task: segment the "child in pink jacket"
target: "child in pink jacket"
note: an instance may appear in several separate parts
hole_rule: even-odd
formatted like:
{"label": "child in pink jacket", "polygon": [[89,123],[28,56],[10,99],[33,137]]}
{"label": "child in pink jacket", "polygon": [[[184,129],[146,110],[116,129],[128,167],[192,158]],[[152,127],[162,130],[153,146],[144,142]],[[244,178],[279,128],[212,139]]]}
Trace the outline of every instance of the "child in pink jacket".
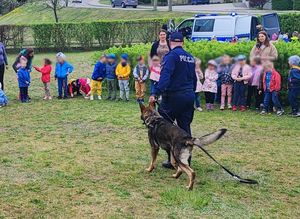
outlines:
{"label": "child in pink jacket", "polygon": [[209,110],[213,110],[214,108],[214,103],[215,95],[217,92],[217,81],[218,77],[217,68],[217,64],[214,60],[210,60],[208,63],[208,66],[206,70],[205,71],[205,80],[202,89],[203,90],[205,94],[206,104],[206,109]]}
{"label": "child in pink jacket", "polygon": [[195,94],[195,109],[201,112],[203,111],[200,104],[200,93],[202,90],[202,86],[203,86],[200,80],[202,80],[204,78],[203,73],[201,69],[201,60],[197,58],[195,60],[195,69],[197,80],[197,84]]}
{"label": "child in pink jacket", "polygon": [[240,111],[242,111],[242,112],[246,110],[246,99],[245,94],[247,87],[249,81],[252,75],[252,70],[250,66],[246,63],[246,56],[240,54],[237,58],[237,63],[233,69],[232,72],[232,78],[234,81],[234,90],[233,105],[232,110],[235,111],[237,110],[237,107],[240,107]]}

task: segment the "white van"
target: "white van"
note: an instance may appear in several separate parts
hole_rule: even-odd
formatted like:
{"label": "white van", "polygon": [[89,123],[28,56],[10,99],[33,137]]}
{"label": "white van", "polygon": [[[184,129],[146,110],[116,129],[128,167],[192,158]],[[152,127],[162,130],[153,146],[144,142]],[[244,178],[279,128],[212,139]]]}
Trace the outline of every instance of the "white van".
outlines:
{"label": "white van", "polygon": [[[232,13],[229,15],[224,15],[218,16],[217,14],[203,15],[195,15],[195,17],[187,19],[182,22],[177,26],[176,30],[182,32],[185,36],[193,41],[206,40],[211,40],[213,37],[219,41],[231,41],[235,37],[239,40],[252,40],[256,38],[258,31],[256,27],[259,23],[259,19],[255,16],[249,15],[237,15],[236,13]],[[270,37],[274,32],[279,33],[280,31],[279,19],[277,13],[267,14],[262,16],[262,25]]]}

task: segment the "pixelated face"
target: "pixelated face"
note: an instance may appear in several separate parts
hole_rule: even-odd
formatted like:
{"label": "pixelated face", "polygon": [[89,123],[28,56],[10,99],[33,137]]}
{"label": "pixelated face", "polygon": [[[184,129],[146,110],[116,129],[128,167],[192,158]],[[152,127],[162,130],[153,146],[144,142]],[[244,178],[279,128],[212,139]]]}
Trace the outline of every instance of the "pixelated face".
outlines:
{"label": "pixelated face", "polygon": [[244,65],[246,64],[246,60],[239,60],[238,63],[243,66]]}
{"label": "pixelated face", "polygon": [[209,64],[208,67],[209,70],[215,70],[217,68],[213,65]]}
{"label": "pixelated face", "polygon": [[226,64],[230,64],[231,62],[231,58],[228,56],[224,56],[223,59],[223,63]]}
{"label": "pixelated face", "polygon": [[113,63],[115,61],[113,59],[109,58],[107,60],[108,63]]}
{"label": "pixelated face", "polygon": [[20,64],[22,68],[26,68],[27,64],[27,60],[23,59],[21,59],[20,62]]}
{"label": "pixelated face", "polygon": [[159,59],[156,59],[152,60],[153,67],[154,66],[159,66],[160,64],[160,63]]}
{"label": "pixelated face", "polygon": [[144,59],[141,59],[138,61],[139,65],[143,65],[145,63]]}
{"label": "pixelated face", "polygon": [[259,34],[258,38],[259,42],[264,43],[266,40],[266,36],[263,34]]}
{"label": "pixelated face", "polygon": [[63,64],[65,60],[61,57],[57,57],[57,62],[62,64],[62,62]]}
{"label": "pixelated face", "polygon": [[167,34],[166,33],[162,31],[162,32],[159,33],[159,38],[161,41],[165,41],[167,36]]}
{"label": "pixelated face", "polygon": [[107,58],[105,57],[101,57],[100,60],[102,63],[106,63],[107,62]]}

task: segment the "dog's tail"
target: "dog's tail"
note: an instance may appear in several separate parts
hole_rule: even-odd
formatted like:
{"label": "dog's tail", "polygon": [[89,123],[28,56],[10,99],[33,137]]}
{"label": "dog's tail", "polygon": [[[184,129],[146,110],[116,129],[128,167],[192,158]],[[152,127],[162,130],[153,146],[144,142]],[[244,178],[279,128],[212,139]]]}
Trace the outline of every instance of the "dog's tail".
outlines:
{"label": "dog's tail", "polygon": [[196,146],[202,146],[200,147],[211,144],[219,139],[226,133],[227,129],[221,129],[213,133],[205,135],[199,138],[195,138],[193,141],[193,144]]}

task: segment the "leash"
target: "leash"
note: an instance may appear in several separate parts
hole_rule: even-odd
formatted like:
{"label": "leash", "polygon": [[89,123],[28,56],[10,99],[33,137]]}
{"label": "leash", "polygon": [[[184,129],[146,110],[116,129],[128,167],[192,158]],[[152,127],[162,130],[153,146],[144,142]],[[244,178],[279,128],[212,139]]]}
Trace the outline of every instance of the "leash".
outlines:
{"label": "leash", "polygon": [[[258,184],[258,181],[251,179],[249,179],[243,178],[238,175],[234,173],[224,166],[213,157],[203,146],[197,144],[193,144],[195,145],[201,149],[204,153],[216,163],[232,177],[233,177],[233,179],[241,183],[248,184]],[[180,128],[171,118],[162,108],[161,111],[163,111],[166,116],[173,124],[174,125]],[[160,103],[157,101],[154,102],[159,106],[160,106]]]}

